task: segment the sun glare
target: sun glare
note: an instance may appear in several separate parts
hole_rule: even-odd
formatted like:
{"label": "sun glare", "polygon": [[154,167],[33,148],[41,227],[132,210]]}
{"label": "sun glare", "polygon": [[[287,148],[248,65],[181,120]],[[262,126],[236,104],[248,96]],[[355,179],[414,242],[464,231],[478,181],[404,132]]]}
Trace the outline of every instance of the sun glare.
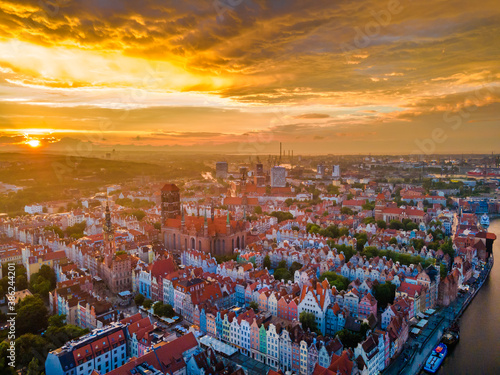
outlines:
{"label": "sun glare", "polygon": [[34,140],[30,140],[26,142],[30,147],[35,148],[39,147],[40,145],[40,141],[36,139],[32,139]]}

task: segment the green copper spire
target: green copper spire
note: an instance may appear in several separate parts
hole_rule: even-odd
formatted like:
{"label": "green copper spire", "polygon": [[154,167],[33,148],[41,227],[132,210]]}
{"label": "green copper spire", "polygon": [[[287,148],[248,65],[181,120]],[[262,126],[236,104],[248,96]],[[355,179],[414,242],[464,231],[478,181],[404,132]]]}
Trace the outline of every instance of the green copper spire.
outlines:
{"label": "green copper spire", "polygon": [[227,216],[227,222],[226,220],[227,225],[230,225],[230,220],[229,211],[228,209]]}

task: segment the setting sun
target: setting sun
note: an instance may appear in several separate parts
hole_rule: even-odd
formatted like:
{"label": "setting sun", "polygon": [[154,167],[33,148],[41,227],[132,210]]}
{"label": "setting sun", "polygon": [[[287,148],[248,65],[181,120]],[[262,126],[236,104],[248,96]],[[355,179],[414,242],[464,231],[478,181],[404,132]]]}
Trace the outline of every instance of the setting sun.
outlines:
{"label": "setting sun", "polygon": [[30,140],[26,142],[30,147],[35,148],[39,147],[40,145],[40,140],[34,139],[32,140]]}

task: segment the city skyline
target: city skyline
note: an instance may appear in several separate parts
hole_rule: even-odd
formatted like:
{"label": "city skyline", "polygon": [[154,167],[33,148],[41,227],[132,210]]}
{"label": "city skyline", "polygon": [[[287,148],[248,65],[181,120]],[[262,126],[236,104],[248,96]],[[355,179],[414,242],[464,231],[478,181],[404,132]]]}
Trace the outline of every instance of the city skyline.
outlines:
{"label": "city skyline", "polygon": [[500,95],[499,40],[500,11],[495,1],[483,1],[480,8],[466,1],[438,1],[429,6],[407,1],[316,2],[309,4],[299,1],[188,1],[168,5],[154,0],[139,3],[118,1],[26,1],[22,4],[8,0],[0,2],[0,146],[5,150],[40,149],[50,151],[72,151],[90,143],[95,151],[116,147],[143,150],[152,146],[159,150],[220,152],[248,154],[276,153],[278,143],[282,142],[297,154],[482,153],[498,152]]}

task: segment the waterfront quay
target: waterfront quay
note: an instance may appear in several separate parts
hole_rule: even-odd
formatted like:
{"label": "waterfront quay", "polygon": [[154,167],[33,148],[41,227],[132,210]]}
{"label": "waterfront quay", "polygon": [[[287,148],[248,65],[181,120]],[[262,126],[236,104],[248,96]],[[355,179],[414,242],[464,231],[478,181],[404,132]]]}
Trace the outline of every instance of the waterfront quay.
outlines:
{"label": "waterfront quay", "polygon": [[474,282],[467,293],[458,295],[456,300],[448,306],[437,310],[433,315],[429,317],[428,323],[418,336],[409,338],[403,350],[400,354],[382,373],[386,375],[406,374],[410,375],[419,374],[422,370],[428,357],[433,349],[440,341],[444,332],[452,322],[460,317],[476,295],[482,286],[488,276],[493,264],[493,256],[491,256],[488,262],[483,267],[478,278]]}

